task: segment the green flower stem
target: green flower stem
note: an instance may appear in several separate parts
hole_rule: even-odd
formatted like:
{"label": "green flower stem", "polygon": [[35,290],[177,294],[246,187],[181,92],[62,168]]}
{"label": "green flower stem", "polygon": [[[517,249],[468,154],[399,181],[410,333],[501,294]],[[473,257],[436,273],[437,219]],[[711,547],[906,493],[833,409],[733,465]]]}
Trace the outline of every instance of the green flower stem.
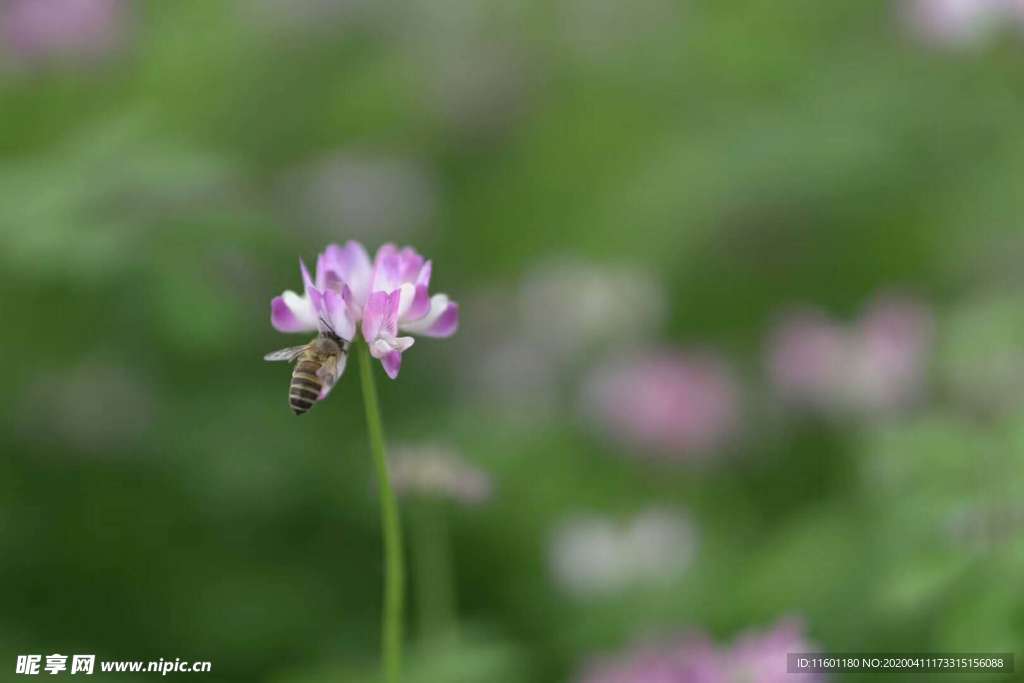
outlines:
{"label": "green flower stem", "polygon": [[382,628],[382,660],[385,683],[397,683],[400,679],[403,623],[404,575],[401,524],[396,498],[392,486],[386,454],[378,400],[368,345],[359,342],[359,351],[361,382],[370,444],[377,471],[384,550],[385,580],[383,601],[384,609]]}
{"label": "green flower stem", "polygon": [[421,640],[439,640],[455,636],[455,597],[450,545],[443,501],[420,500],[415,503],[415,513],[411,519],[411,537],[419,636]]}

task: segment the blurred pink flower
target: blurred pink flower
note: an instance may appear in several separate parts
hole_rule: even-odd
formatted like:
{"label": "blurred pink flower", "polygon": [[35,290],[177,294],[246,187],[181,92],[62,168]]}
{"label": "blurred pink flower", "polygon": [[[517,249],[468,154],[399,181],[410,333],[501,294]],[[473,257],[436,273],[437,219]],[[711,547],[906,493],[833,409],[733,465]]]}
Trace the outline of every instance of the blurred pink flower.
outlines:
{"label": "blurred pink flower", "polygon": [[638,338],[655,338],[667,314],[665,289],[649,268],[617,263],[599,263],[570,254],[543,259],[529,268],[518,282],[508,285],[493,285],[470,294],[466,306],[473,310],[472,330],[462,336],[457,375],[469,399],[518,420],[533,421],[557,416],[557,410],[574,402],[565,393],[575,391],[579,372],[588,370],[595,355],[614,348],[627,348]]}
{"label": "blurred pink flower", "polygon": [[930,312],[920,304],[910,299],[884,295],[870,305],[855,324],[845,327],[831,320],[820,311],[801,311],[786,315],[770,335],[765,354],[769,378],[778,396],[791,405],[825,413],[869,415],[904,408],[914,403],[922,391],[926,367],[932,346],[933,321]]}
{"label": "blurred pink flower", "polygon": [[921,392],[932,343],[934,325],[931,313],[915,301],[890,296],[878,299],[863,314],[854,331],[855,347],[849,370],[851,377],[852,403],[866,411],[888,410],[909,405],[916,401]]}
{"label": "blurred pink flower", "polygon": [[641,646],[619,657],[595,662],[588,666],[582,675],[576,679],[580,683],[721,683],[727,680],[721,677],[714,645],[707,637],[699,634],[691,634],[669,643]]}
{"label": "blurred pink flower", "polygon": [[972,44],[989,36],[996,29],[1011,22],[1019,22],[1024,29],[1024,0],[904,0],[902,7],[903,16],[910,29],[925,40],[941,45],[960,46]]}
{"label": "blurred pink flower", "polygon": [[402,353],[414,344],[411,336],[398,336],[399,331],[434,337],[447,337],[453,335],[458,325],[459,307],[444,294],[429,295],[428,288],[433,265],[409,246],[400,250],[391,243],[380,247],[372,264],[364,247],[357,242],[349,241],[343,247],[332,243],[318,257],[314,278],[300,259],[304,291],[302,296],[289,289],[271,301],[271,323],[281,332],[332,331],[344,340],[354,341],[357,325],[373,356],[380,360],[389,377],[396,378],[400,370]]}
{"label": "blurred pink flower", "polygon": [[468,505],[482,503],[489,499],[492,493],[491,478],[483,471],[470,465],[451,448],[434,444],[406,444],[392,448],[391,477],[394,488],[401,495],[443,498]]}
{"label": "blurred pink flower", "polygon": [[818,683],[824,678],[814,674],[787,674],[787,654],[793,652],[812,652],[815,648],[804,639],[802,626],[798,620],[784,619],[767,631],[752,631],[741,635],[731,647],[716,647],[710,639],[701,634],[691,633],[672,641],[643,646],[616,658],[592,663],[576,681],[580,683],[782,683],[786,681]]}
{"label": "blurred pink flower", "polygon": [[720,680],[738,683],[742,681],[752,683],[783,683],[787,681],[800,681],[811,683],[823,680],[823,676],[812,674],[787,674],[787,653],[814,652],[817,648],[804,639],[802,621],[790,618],[781,620],[771,629],[764,631],[749,631],[739,636],[730,649],[719,655],[720,664],[726,675]]}
{"label": "blurred pink flower", "polygon": [[819,311],[801,311],[787,315],[773,332],[769,345],[767,363],[771,381],[776,390],[784,399],[794,402],[806,402],[818,405],[830,403],[841,390],[843,379],[843,365],[846,353],[846,331]]}
{"label": "blurred pink flower", "polygon": [[595,370],[584,385],[582,402],[592,421],[620,441],[667,455],[686,457],[705,455],[722,445],[736,429],[738,420],[738,390],[727,369],[720,361],[708,355],[660,351],[615,362]]}
{"label": "blurred pink flower", "polygon": [[0,30],[5,50],[23,61],[43,61],[53,58],[80,58],[101,56],[116,48],[123,36],[127,7],[123,0],[8,0],[0,5]]}

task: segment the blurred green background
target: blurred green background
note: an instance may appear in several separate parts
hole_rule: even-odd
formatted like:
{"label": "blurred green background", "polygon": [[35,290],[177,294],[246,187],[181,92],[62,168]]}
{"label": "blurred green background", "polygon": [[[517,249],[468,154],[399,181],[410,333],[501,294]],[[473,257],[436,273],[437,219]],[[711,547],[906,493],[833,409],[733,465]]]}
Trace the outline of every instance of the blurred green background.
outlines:
{"label": "blurred green background", "polygon": [[[0,431],[0,665],[12,679],[15,654],[94,653],[100,658],[212,660],[211,681],[372,681],[378,648],[382,570],[379,528],[358,380],[351,368],[327,403],[298,420],[286,407],[287,368],[261,362],[263,352],[304,341],[269,326],[269,299],[301,285],[297,265],[333,241],[412,244],[434,262],[433,288],[461,302],[462,327],[452,340],[419,339],[394,383],[377,373],[390,442],[443,444],[490,478],[494,494],[477,505],[406,500],[406,526],[443,550],[457,598],[457,635],[441,640],[419,626],[416,570],[410,594],[408,681],[577,681],[595,656],[627,652],[636,643],[697,630],[725,648],[742,634],[796,617],[807,640],[825,651],[1011,651],[1024,641],[1024,508],[1018,492],[1024,469],[1024,281],[1021,277],[1024,158],[1024,44],[1017,20],[999,16],[938,33],[905,2],[598,0],[484,1],[261,0],[156,2],[0,0],[0,259],[6,389]],[[616,424],[587,398],[594,371],[653,349],[682,359],[708,353],[728,374],[730,417],[701,448],[609,436]],[[869,350],[856,357],[881,373],[882,396],[785,399],[771,370],[773,333],[794,307],[812,307],[851,354],[874,302],[891,292],[914,303],[921,332],[907,373],[886,373]],[[619,567],[632,521],[664,509],[682,525],[652,544],[685,546],[640,568]],[[677,410],[696,409],[705,393],[697,384]],[[671,388],[647,398],[675,411]],[[609,400],[631,401],[630,380]],[[434,514],[442,529],[417,524]]]}

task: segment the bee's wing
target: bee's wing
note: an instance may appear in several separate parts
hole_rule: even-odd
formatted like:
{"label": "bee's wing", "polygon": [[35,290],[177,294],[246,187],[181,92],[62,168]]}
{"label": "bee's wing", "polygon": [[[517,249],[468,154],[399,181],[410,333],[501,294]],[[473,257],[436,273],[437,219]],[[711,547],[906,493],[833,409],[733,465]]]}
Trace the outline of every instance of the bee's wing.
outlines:
{"label": "bee's wing", "polygon": [[283,361],[290,362],[295,360],[301,353],[305,351],[308,345],[302,345],[300,346],[290,347],[271,352],[264,356],[264,360],[269,361]]}

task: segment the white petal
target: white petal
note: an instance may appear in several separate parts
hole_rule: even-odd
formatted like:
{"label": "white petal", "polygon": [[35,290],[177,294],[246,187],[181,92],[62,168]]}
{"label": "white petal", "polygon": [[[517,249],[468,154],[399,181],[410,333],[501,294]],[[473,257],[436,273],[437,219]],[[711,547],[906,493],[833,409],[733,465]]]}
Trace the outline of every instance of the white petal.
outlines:
{"label": "white petal", "polygon": [[316,329],[318,322],[318,315],[312,302],[307,295],[299,295],[293,291],[287,290],[281,295],[284,302],[288,307],[296,318],[304,325],[312,329]]}
{"label": "white petal", "polygon": [[400,286],[400,300],[397,317],[398,320],[402,320],[414,301],[416,292],[416,288],[414,284],[409,283],[405,283]]}
{"label": "white petal", "polygon": [[431,299],[431,305],[430,310],[424,317],[417,320],[408,322],[401,325],[402,330],[416,334],[423,333],[430,329],[437,320],[445,311],[448,307],[449,303],[449,299],[447,295],[443,294],[435,294]]}
{"label": "white petal", "polygon": [[393,350],[390,344],[384,339],[378,338],[370,344],[370,351],[372,356],[379,359],[382,358]]}

